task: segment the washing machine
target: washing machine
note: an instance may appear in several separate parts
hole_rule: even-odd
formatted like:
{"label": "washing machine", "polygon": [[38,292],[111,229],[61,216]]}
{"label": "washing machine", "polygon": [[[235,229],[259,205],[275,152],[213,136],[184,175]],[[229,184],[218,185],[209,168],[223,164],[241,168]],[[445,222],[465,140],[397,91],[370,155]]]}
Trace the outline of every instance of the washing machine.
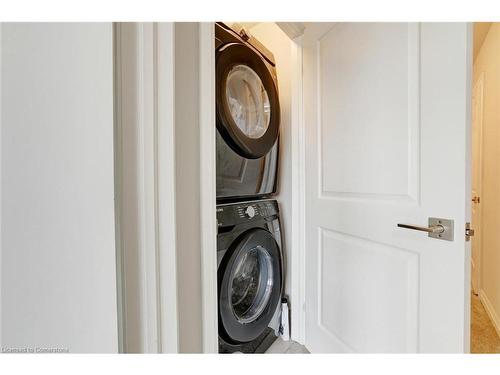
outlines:
{"label": "washing machine", "polygon": [[216,182],[218,202],[266,197],[276,192],[277,186],[280,116],[280,109],[276,68],[273,54],[254,38],[247,35],[244,29],[237,26],[228,27],[225,23],[215,23],[216,93],[216,126],[217,130],[216,141]]}
{"label": "washing machine", "polygon": [[263,353],[275,340],[279,334],[281,323],[281,300],[283,296],[285,273],[278,205],[275,200],[265,200],[221,205],[217,205],[218,234],[217,238],[218,282],[218,315],[219,353]]}

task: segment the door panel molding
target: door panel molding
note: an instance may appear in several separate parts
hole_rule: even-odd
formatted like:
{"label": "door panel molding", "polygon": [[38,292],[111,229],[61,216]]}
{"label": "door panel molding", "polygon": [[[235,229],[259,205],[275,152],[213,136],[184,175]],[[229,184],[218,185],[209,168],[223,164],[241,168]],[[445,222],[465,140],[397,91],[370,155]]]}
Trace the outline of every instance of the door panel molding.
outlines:
{"label": "door panel molding", "polygon": [[[345,163],[341,161],[337,163],[336,158],[330,159],[330,163],[325,163],[325,148],[323,144],[324,135],[323,126],[326,111],[330,110],[330,105],[327,109],[323,104],[324,95],[322,82],[326,82],[322,67],[322,53],[329,47],[324,45],[325,39],[332,35],[336,35],[340,32],[347,33],[346,37],[352,38],[352,34],[347,30],[351,24],[341,24],[331,28],[318,39],[316,51],[317,71],[316,70],[317,99],[317,132],[319,171],[319,198],[362,200],[378,200],[403,202],[415,205],[419,204],[420,188],[420,66],[420,24],[411,23],[406,25],[407,33],[405,52],[407,59],[407,108],[406,112],[407,132],[406,168],[407,172],[406,188],[400,193],[379,191],[380,192],[361,191],[360,187],[367,188],[369,180],[354,189],[339,188],[330,190],[325,188],[324,167],[328,164],[330,169],[335,168],[342,170]],[[344,172],[341,180],[343,185],[348,179],[348,171]],[[372,35],[361,35],[352,43],[361,42],[364,37]],[[386,170],[387,163],[378,168],[382,171]],[[362,165],[370,160],[358,160]],[[379,125],[387,126],[387,122],[379,122]],[[392,24],[388,27],[402,26],[400,24]],[[355,173],[359,176],[359,169],[354,169]],[[340,65],[344,57],[339,57]],[[344,124],[339,124],[335,125],[343,128]],[[394,157],[389,162],[397,162]],[[345,40],[341,40],[336,43],[345,43]],[[343,90],[350,88],[342,85]],[[358,72],[353,72],[353,79]],[[337,145],[329,145],[333,149]],[[388,46],[387,48],[395,48],[395,46]],[[389,172],[387,178],[392,177]],[[351,163],[353,158],[349,158]],[[384,61],[379,64],[383,65]],[[331,88],[332,84],[327,87]],[[362,95],[361,91],[358,96]],[[359,136],[358,132],[355,136]]]}
{"label": "door panel molding", "polygon": [[[386,286],[382,291],[388,291],[395,286],[401,287],[405,282],[408,286],[399,290],[400,303],[406,303],[406,313],[403,319],[397,315],[388,320],[389,324],[383,328],[367,334],[370,327],[360,328],[359,324],[355,329],[363,329],[366,343],[376,336],[387,341],[390,336],[397,336],[405,332],[406,339],[398,339],[405,344],[407,352],[417,352],[419,345],[418,338],[419,324],[418,326],[420,267],[420,254],[416,251],[378,242],[319,226],[318,231],[318,271],[317,281],[319,296],[317,314],[317,323],[323,330],[345,346],[346,351],[353,352],[365,352],[371,350],[367,347],[361,348],[352,343],[339,332],[347,325],[352,316],[357,317],[359,323],[363,323],[362,319],[368,316],[368,321],[373,320],[372,312],[361,309],[365,301],[376,297],[380,305],[385,302],[378,312],[381,319],[391,314],[390,303],[396,303],[396,293],[378,295],[376,290],[366,293],[363,299],[353,298],[355,294],[345,290],[348,286],[357,291],[376,287],[375,281],[382,281]],[[374,273],[378,280],[351,280],[346,284],[347,280],[343,278],[336,288],[325,290],[322,281],[324,277],[331,278],[337,278],[344,271],[340,268],[336,268],[337,263],[349,268],[349,262],[355,262],[356,268],[364,266],[369,267],[379,264],[385,266],[378,274]],[[360,309],[354,309],[350,312],[351,317],[344,317],[347,321],[339,323],[338,327],[329,327],[324,318],[324,301],[329,300],[324,293],[335,294],[344,301],[336,306],[352,303],[359,305]],[[335,253],[339,262],[327,263],[324,258]],[[392,351],[389,347],[385,348],[379,347],[371,351],[384,352]],[[334,316],[337,312],[335,308],[328,316]],[[324,244],[328,241],[333,242],[329,247]],[[361,311],[360,316],[355,315],[357,311]],[[400,325],[396,326],[399,318]]]}

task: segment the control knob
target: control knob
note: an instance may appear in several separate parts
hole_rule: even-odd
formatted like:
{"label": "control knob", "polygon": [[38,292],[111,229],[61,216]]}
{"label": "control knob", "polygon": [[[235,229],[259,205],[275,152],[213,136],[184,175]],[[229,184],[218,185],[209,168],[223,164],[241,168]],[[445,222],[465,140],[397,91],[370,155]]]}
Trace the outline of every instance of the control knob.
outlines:
{"label": "control knob", "polygon": [[245,211],[245,215],[249,218],[253,218],[255,215],[256,214],[255,210],[253,206],[248,206]]}

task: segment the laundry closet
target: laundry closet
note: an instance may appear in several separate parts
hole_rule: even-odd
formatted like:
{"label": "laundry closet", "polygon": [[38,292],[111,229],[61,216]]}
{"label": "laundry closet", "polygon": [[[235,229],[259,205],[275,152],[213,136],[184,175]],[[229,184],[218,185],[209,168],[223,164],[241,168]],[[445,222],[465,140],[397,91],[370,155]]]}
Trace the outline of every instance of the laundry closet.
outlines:
{"label": "laundry closet", "polygon": [[[470,124],[467,113],[469,89],[466,72],[470,72],[470,28],[465,24],[369,23],[259,23],[246,25],[240,35],[257,39],[275,57],[280,106],[280,147],[277,191],[267,199],[276,199],[279,204],[285,274],[284,293],[290,305],[291,337],[313,352],[375,352],[468,351],[468,291],[464,237],[460,229],[465,228],[466,210],[456,202],[466,201],[466,188],[456,190],[466,178],[467,165],[456,161],[465,159],[466,130]],[[427,155],[439,155],[458,167],[439,178],[440,169],[427,159]],[[452,260],[454,264],[443,283],[440,266]],[[446,154],[436,142],[438,138],[448,145]],[[464,138],[452,140],[445,136],[452,133]],[[410,230],[433,232],[428,237]],[[446,185],[455,195],[440,192]],[[226,323],[220,317],[219,328]]]}
{"label": "laundry closet", "polygon": [[216,187],[218,236],[217,241],[218,316],[219,353],[263,353],[269,348],[279,335],[289,340],[290,333],[288,294],[290,290],[287,280],[289,261],[286,251],[289,230],[285,229],[286,215],[291,208],[291,201],[287,197],[290,153],[289,137],[290,127],[290,74],[291,42],[284,32],[275,24],[248,25],[216,23],[215,27],[216,142]]}
{"label": "laundry closet", "polygon": [[[258,119],[259,124],[246,137],[228,141],[218,117],[216,31],[215,23],[119,24],[118,55],[124,58],[117,72],[122,87],[123,139],[138,142],[136,159],[123,150],[125,176],[141,183],[134,185],[122,180],[124,217],[128,208],[142,226],[124,219],[121,242],[125,249],[122,260],[125,288],[121,290],[125,337],[130,351],[219,352],[219,328],[224,325],[226,341],[254,342],[255,337],[240,326],[256,324],[271,299],[278,312],[268,311],[268,328],[278,332],[287,328],[276,317],[284,310],[278,307],[280,297],[287,297],[290,337],[311,352],[467,352],[469,343],[469,245],[464,236],[469,215],[468,166],[471,55],[470,28],[467,23],[262,23],[242,23],[234,34],[244,42],[255,38],[254,53],[263,61],[251,71],[237,64],[227,70],[226,113],[237,119]],[[263,252],[253,237],[244,239],[255,244],[233,261],[232,272],[221,272],[223,253],[235,252],[233,243],[259,219],[253,234],[266,232],[272,249]],[[273,90],[259,91],[259,79],[266,89],[276,82],[279,101],[279,151],[264,159],[272,148],[256,141],[273,126]],[[222,159],[216,152],[221,144],[231,153],[240,148],[243,158],[224,171],[226,182],[216,181]],[[284,275],[278,295],[271,292],[277,282],[259,284],[259,279],[273,279],[277,272]],[[141,217],[135,206],[127,207],[133,194],[140,194]],[[144,122],[128,133],[128,122],[137,118]],[[250,102],[259,103],[260,113],[244,110]],[[273,264],[273,253],[281,253],[282,265]],[[236,195],[233,187],[244,185],[250,190]],[[257,72],[263,66],[270,71],[268,79]],[[245,121],[233,127],[247,132]],[[242,87],[257,88],[249,97]],[[221,187],[226,189],[226,197],[216,196]],[[218,313],[221,302],[225,307],[224,318]],[[244,176],[252,177],[254,184],[245,184]],[[220,302],[222,283],[227,293]],[[271,182],[277,164],[276,184]],[[226,351],[247,351],[236,347]]]}
{"label": "laundry closet", "polygon": [[[467,23],[263,22],[225,25],[226,38],[220,36],[215,22],[122,22],[97,24],[2,24],[2,227],[2,345],[8,348],[58,348],[75,352],[176,353],[260,352],[277,336],[284,342],[289,337],[312,353],[375,352],[469,353],[471,257],[471,127],[472,25]],[[227,69],[217,72],[223,54]]]}

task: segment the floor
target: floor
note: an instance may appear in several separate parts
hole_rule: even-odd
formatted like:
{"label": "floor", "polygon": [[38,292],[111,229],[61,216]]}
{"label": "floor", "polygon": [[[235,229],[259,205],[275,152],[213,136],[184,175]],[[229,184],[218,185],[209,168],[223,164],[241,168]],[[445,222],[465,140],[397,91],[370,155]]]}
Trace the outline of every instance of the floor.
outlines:
{"label": "floor", "polygon": [[472,312],[471,319],[471,353],[500,353],[500,339],[489,317],[478,296],[473,294],[472,297],[471,308]]}
{"label": "floor", "polygon": [[266,354],[306,354],[310,352],[302,345],[294,341],[284,341],[280,336],[269,348],[266,352]]}
{"label": "floor", "polygon": [[[500,339],[489,317],[478,296],[472,294],[471,309],[472,309],[471,320],[471,353],[500,353]],[[309,351],[302,345],[294,341],[285,341],[280,338],[278,338],[265,353],[274,354],[300,354],[309,353]]]}

